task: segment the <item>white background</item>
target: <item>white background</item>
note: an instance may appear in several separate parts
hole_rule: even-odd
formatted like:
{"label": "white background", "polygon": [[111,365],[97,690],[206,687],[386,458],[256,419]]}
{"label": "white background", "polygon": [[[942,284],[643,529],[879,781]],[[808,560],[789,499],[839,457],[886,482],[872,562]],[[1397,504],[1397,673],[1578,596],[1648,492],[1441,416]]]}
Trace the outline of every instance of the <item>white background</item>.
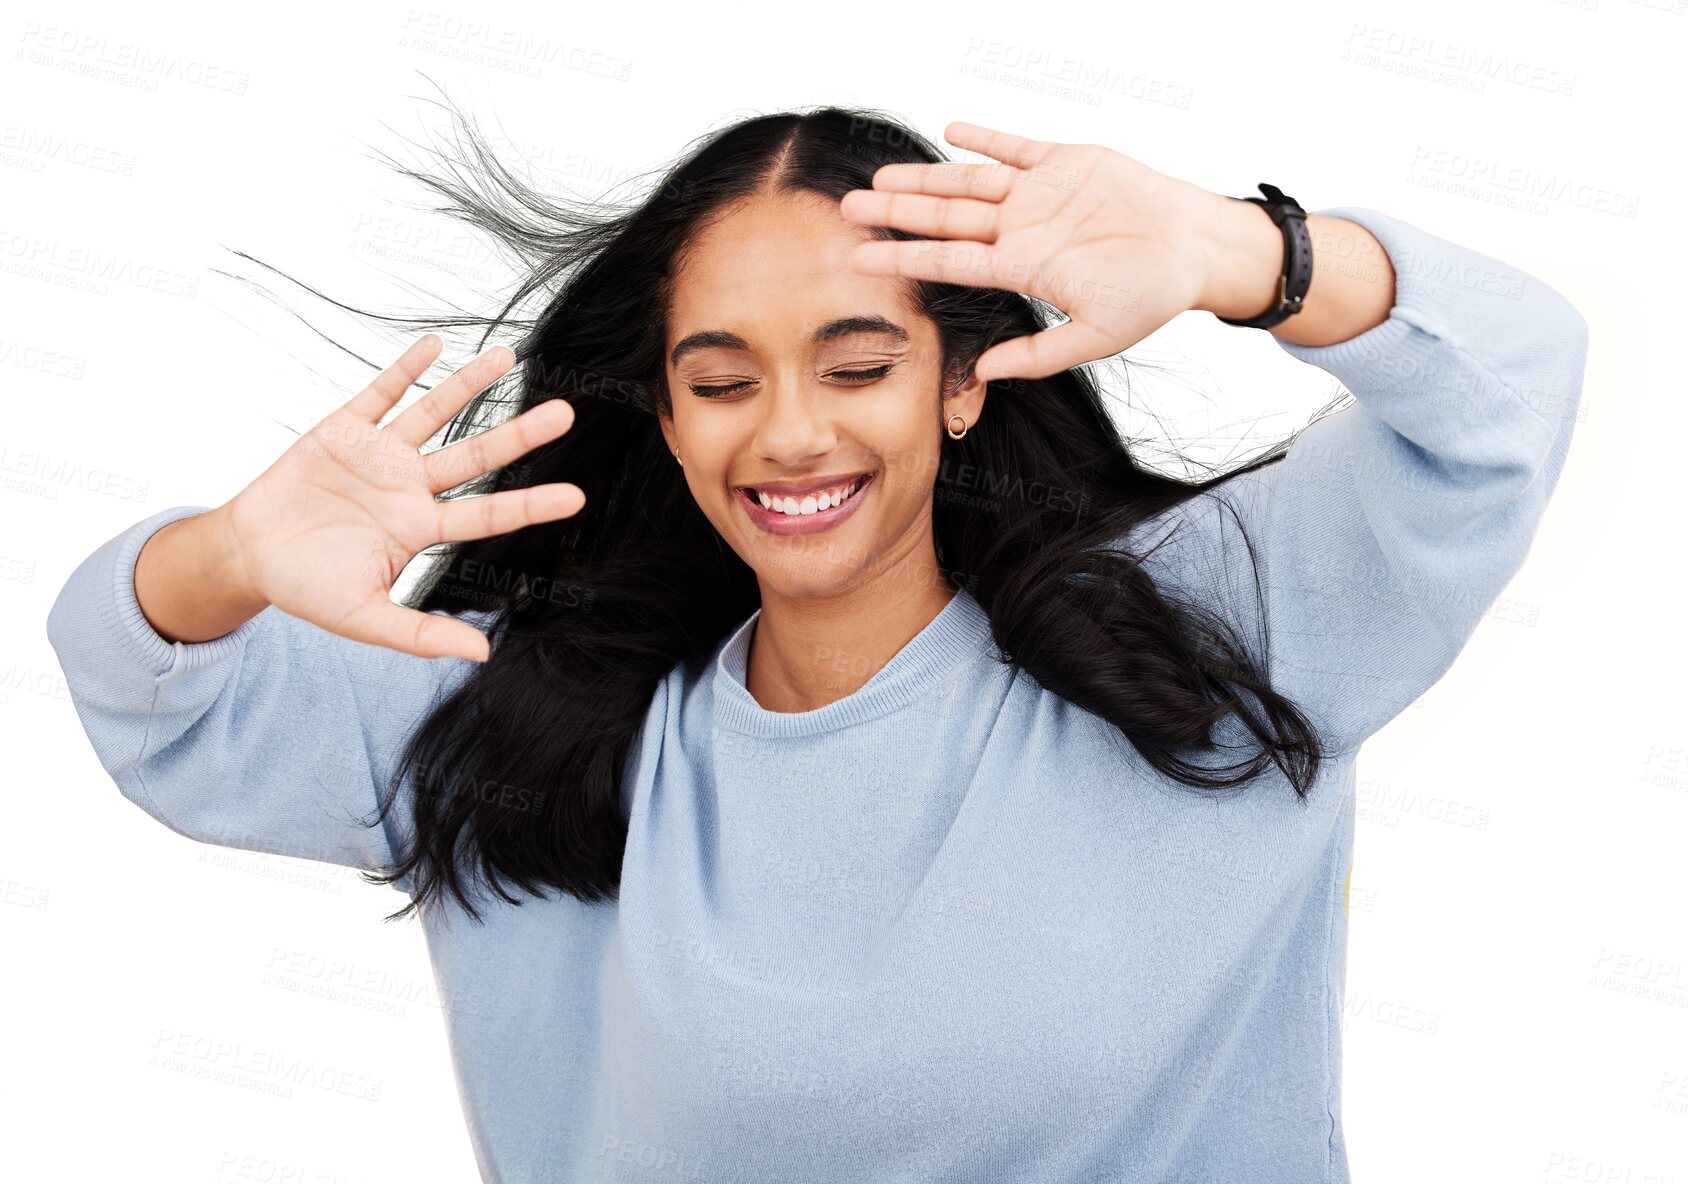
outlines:
{"label": "white background", "polygon": [[[442,5],[293,3],[257,9],[22,3],[0,19],[0,391],[0,750],[7,754],[0,850],[0,1178],[23,1181],[374,1181],[476,1179],[420,929],[380,923],[403,899],[337,868],[192,844],[122,800],[82,734],[43,626],[69,571],[100,542],[162,507],[223,502],[371,374],[224,271],[269,282],[297,309],[385,365],[411,338],[350,321],[230,252],[244,250],[343,300],[404,313],[425,293],[492,311],[503,273],[454,221],[406,207],[429,196],[372,158],[372,147],[418,164],[407,144],[446,126],[437,83],[544,181],[588,193],[668,160],[693,138],[744,115],[829,102],[894,111],[936,142],[954,118],[1054,141],[1100,142],[1215,191],[1244,195],[1270,180],[1311,208],[1366,205],[1500,259],[1569,295],[1593,328],[1582,416],[1562,480],[1525,566],[1448,675],[1361,753],[1342,1098],[1355,1180],[1688,1181],[1688,948],[1682,854],[1688,833],[1688,696],[1682,678],[1684,380],[1664,346],[1684,325],[1681,130],[1688,7],[1682,0],[1485,3],[895,6],[450,4]],[[1256,420],[1261,440],[1295,431],[1330,396],[1330,378],[1283,355],[1270,337],[1190,313],[1127,355],[1180,365],[1182,380],[1137,388],[1121,415],[1160,414],[1190,438]],[[156,1046],[180,1035],[315,1060],[381,1084],[375,1101],[296,1086],[286,1098],[157,1066]],[[345,1003],[309,992],[368,970],[388,985]],[[268,974],[294,957],[334,966],[283,990]],[[1111,83],[1051,94],[1064,61]]]}

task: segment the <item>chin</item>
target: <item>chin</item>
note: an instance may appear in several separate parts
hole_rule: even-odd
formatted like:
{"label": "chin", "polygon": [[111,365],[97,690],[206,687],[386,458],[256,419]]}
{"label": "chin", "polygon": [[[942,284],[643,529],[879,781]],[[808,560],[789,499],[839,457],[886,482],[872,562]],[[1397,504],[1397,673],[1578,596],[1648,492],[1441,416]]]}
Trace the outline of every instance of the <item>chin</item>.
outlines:
{"label": "chin", "polygon": [[770,555],[765,540],[759,548],[756,563],[751,566],[765,597],[770,592],[787,599],[824,599],[844,594],[862,575],[859,567],[836,562],[827,545],[816,540],[810,542],[810,555],[796,549],[782,555]]}

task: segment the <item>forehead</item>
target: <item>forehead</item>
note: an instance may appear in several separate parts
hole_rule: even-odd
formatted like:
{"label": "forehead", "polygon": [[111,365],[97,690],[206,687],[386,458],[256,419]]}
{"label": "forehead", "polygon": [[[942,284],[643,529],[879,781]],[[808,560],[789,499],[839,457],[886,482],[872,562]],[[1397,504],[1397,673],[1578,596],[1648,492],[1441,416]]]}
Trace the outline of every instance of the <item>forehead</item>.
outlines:
{"label": "forehead", "polygon": [[833,200],[814,193],[784,193],[757,197],[720,215],[691,239],[681,258],[672,289],[668,333],[669,343],[691,333],[714,329],[732,330],[749,340],[791,330],[807,333],[809,328],[839,315],[875,312],[906,325],[913,333],[924,319],[911,297],[908,282],[898,277],[859,274],[848,266],[851,248],[874,238],[870,231],[843,218]]}

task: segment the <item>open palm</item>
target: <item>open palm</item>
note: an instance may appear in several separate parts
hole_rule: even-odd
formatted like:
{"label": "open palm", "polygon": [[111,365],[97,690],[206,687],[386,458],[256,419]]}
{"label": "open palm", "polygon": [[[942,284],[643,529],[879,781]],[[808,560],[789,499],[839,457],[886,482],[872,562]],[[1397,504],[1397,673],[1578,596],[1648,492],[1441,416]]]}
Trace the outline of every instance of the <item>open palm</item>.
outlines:
{"label": "open palm", "polygon": [[945,129],[949,143],[990,156],[1001,163],[893,163],[876,170],[872,189],[850,191],[840,202],[841,215],[861,224],[893,227],[934,241],[872,241],[855,247],[851,265],[863,272],[1013,290],[1045,300],[1071,318],[1064,324],[1000,343],[981,355],[975,370],[981,378],[1038,377],[1119,353],[1197,304],[1206,278],[1203,226],[1219,196],[1100,145],[1049,143],[957,122]]}
{"label": "open palm", "polygon": [[253,594],[289,613],[346,637],[425,657],[461,656],[484,661],[489,650],[485,636],[468,622],[399,606],[388,595],[399,574],[415,555],[435,544],[490,536],[577,513],[586,499],[578,486],[559,482],[440,502],[435,496],[512,460],[569,430],[574,411],[565,400],[552,399],[469,439],[423,454],[421,446],[467,402],[514,364],[514,353],[498,346],[472,360],[383,427],[379,422],[435,359],[443,343],[428,333],[361,392],[311,429],[229,503],[227,518],[233,567]]}

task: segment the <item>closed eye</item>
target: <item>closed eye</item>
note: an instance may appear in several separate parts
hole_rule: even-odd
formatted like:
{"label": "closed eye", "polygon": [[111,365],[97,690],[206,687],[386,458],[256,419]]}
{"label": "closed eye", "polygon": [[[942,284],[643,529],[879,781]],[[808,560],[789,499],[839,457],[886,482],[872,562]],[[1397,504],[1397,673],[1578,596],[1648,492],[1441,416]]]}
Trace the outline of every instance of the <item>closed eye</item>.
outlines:
{"label": "closed eye", "polygon": [[863,370],[843,371],[836,371],[830,376],[855,381],[869,381],[884,377],[895,363],[891,363]]}
{"label": "closed eye", "polygon": [[[862,384],[883,378],[896,363],[890,363],[865,369],[832,372],[829,377],[845,380],[846,382]],[[713,386],[690,385],[689,389],[695,395],[705,398],[715,398],[731,394],[753,385],[751,380],[727,385]]]}

